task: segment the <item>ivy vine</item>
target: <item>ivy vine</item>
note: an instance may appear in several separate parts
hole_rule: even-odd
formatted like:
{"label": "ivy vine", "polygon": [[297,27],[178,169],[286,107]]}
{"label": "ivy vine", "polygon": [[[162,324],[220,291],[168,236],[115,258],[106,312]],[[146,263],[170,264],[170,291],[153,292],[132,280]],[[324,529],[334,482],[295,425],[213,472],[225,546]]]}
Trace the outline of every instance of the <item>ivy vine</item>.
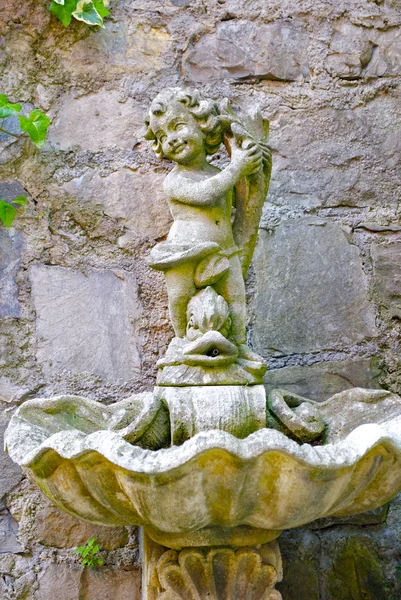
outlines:
{"label": "ivy vine", "polygon": [[[45,141],[50,121],[49,117],[38,109],[35,109],[27,116],[20,114],[22,108],[21,104],[15,103],[11,103],[4,94],[0,94],[0,133],[8,135],[17,138],[29,137],[38,148],[42,147]],[[0,220],[7,229],[11,226],[18,212],[22,212],[24,207],[28,201],[26,197],[21,195],[9,202],[0,198]],[[20,129],[23,133],[14,133],[5,128],[5,119],[12,116],[18,116]]]}
{"label": "ivy vine", "polygon": [[108,0],[53,0],[50,5],[50,11],[54,13],[66,28],[71,23],[72,17],[91,26],[99,26],[104,28],[103,19],[109,14],[109,10],[107,8]]}

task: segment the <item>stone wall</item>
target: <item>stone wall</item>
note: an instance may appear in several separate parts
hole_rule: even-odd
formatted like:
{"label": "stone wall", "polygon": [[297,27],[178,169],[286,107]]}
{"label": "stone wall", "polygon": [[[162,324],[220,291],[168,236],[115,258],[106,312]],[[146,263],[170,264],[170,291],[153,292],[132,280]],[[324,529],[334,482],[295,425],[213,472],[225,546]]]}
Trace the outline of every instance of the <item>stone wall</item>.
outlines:
{"label": "stone wall", "polygon": [[[400,0],[114,0],[104,30],[95,30],[75,21],[66,30],[47,9],[48,0],[3,0],[0,16],[0,90],[13,100],[47,111],[52,121],[47,143],[40,152],[30,143],[0,136],[0,197],[11,199],[25,190],[31,201],[10,231],[0,228],[0,423],[3,430],[14,409],[27,398],[74,392],[108,403],[154,385],[156,359],[163,353],[172,335],[166,308],[167,297],[162,276],[148,269],[145,259],[151,247],[167,234],[171,221],[160,184],[170,165],[159,162],[141,136],[143,118],[151,98],[165,86],[191,84],[214,97],[228,96],[239,107],[257,103],[270,120],[274,167],[271,188],[264,210],[258,245],[248,279],[249,342],[268,359],[267,388],[282,386],[320,401],[349,386],[382,387],[401,393],[400,331],[401,327],[401,220],[398,199],[400,186],[401,110],[398,82],[401,69]],[[3,454],[0,459],[0,597],[5,600],[46,600],[139,599],[140,579],[136,530],[95,528],[62,514],[25,480],[19,469]],[[286,575],[282,590],[285,600],[398,600],[401,594],[395,566],[401,564],[401,498],[384,510],[348,520],[323,522],[281,536]],[[83,570],[72,549],[95,534],[104,551],[105,566],[95,571]],[[223,154],[214,160],[224,164]]]}

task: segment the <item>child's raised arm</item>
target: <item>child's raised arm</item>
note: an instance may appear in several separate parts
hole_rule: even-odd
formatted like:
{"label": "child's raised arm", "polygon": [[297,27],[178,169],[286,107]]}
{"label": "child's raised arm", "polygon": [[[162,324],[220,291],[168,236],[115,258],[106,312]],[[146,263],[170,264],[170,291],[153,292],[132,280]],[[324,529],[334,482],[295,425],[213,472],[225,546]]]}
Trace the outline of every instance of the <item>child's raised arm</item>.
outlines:
{"label": "child's raised arm", "polygon": [[261,168],[262,162],[262,151],[258,144],[254,143],[249,145],[246,149],[242,149],[238,145],[234,144],[230,164],[220,172],[213,176],[201,181],[191,178],[191,171],[184,172],[176,171],[171,172],[166,178],[164,182],[164,190],[168,197],[172,200],[196,206],[200,206],[213,205],[218,199],[227,194],[242,177],[256,172]]}

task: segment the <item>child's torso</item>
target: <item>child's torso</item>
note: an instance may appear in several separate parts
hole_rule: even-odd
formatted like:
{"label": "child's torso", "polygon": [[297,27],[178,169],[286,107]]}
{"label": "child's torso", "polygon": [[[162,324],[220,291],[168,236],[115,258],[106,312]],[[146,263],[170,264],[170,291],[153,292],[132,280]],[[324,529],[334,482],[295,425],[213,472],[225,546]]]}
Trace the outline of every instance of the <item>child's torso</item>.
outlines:
{"label": "child's torso", "polygon": [[[202,205],[196,205],[180,202],[173,199],[169,199],[169,205],[174,221],[168,236],[168,241],[175,241],[180,243],[203,242],[216,242],[225,249],[235,247],[232,231],[231,219],[232,207],[232,192],[229,193],[218,198],[212,204]],[[206,172],[202,171],[191,174],[191,180],[201,181],[209,178],[220,171],[214,169]]]}

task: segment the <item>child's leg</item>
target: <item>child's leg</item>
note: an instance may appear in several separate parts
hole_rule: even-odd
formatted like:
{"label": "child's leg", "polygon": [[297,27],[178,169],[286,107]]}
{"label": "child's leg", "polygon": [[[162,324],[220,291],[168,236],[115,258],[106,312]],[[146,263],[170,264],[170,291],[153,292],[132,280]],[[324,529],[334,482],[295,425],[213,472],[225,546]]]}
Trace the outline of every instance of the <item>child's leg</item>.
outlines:
{"label": "child's leg", "polygon": [[246,343],[246,305],[245,286],[240,261],[238,255],[235,255],[230,258],[230,269],[226,276],[216,283],[214,287],[217,293],[224,297],[229,306],[232,321],[230,337],[237,345]]}
{"label": "child's leg", "polygon": [[197,290],[194,283],[194,263],[188,263],[165,271],[165,277],[167,286],[170,316],[176,336],[185,338],[187,321],[186,314],[187,304]]}

